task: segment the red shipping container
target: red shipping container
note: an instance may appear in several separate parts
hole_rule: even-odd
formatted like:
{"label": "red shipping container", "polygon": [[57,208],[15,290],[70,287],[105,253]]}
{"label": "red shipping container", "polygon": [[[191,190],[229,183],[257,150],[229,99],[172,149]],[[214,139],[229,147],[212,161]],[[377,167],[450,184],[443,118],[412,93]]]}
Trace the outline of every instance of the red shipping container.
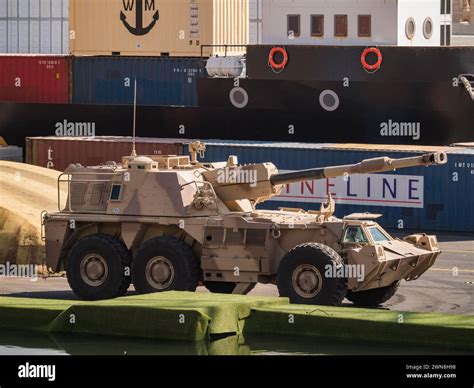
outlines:
{"label": "red shipping container", "polygon": [[40,55],[0,55],[0,101],[27,103],[69,103],[70,60],[68,56]]}
{"label": "red shipping container", "polygon": [[[123,156],[129,156],[132,149],[132,137],[96,137],[92,138],[70,137],[26,137],[25,156],[26,163],[32,164],[38,166],[63,171],[71,164],[79,163],[84,166],[95,166],[103,164],[109,161],[114,161],[120,164]],[[136,149],[138,155],[181,155],[183,151],[183,147],[186,141],[182,139],[136,138]]]}

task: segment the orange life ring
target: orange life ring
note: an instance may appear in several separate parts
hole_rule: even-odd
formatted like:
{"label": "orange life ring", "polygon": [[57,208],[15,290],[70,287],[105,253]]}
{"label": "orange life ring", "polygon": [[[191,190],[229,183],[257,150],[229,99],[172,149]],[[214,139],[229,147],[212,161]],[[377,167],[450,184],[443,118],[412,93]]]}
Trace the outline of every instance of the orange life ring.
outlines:
{"label": "orange life ring", "polygon": [[[287,51],[282,47],[275,47],[270,51],[269,58],[269,63],[271,67],[275,70],[281,70],[285,68],[287,64],[289,59]],[[282,62],[280,63],[276,63],[274,58],[276,53],[278,53],[282,54],[283,58]]]}
{"label": "orange life ring", "polygon": [[[364,69],[368,71],[374,71],[380,69],[381,65],[382,65],[383,57],[381,52],[378,48],[374,47],[369,47],[371,48],[366,48],[363,52],[361,56],[361,62]],[[376,63],[372,64],[372,65],[367,62],[366,58],[369,53],[374,53],[377,57],[377,59]]]}

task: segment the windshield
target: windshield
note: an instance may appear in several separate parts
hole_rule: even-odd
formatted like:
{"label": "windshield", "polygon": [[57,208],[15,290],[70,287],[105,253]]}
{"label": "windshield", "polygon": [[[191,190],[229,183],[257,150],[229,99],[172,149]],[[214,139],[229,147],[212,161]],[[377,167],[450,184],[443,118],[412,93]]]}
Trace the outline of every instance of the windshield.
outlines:
{"label": "windshield", "polygon": [[378,243],[390,241],[388,237],[377,227],[369,227],[368,229],[375,243]]}
{"label": "windshield", "polygon": [[347,227],[344,234],[343,243],[359,243],[363,244],[368,242],[366,237],[361,227],[359,226],[351,226]]}

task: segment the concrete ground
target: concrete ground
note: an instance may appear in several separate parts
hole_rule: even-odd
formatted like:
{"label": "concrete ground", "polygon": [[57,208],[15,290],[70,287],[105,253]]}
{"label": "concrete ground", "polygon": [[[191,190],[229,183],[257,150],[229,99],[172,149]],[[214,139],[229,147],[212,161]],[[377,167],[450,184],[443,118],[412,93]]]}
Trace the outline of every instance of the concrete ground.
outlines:
{"label": "concrete ground", "polygon": [[[443,252],[433,267],[418,280],[410,282],[403,281],[397,294],[383,306],[391,310],[418,312],[442,312],[474,315],[474,241],[471,237],[455,236],[448,235],[438,236]],[[30,279],[4,278],[0,280],[0,294],[21,297],[56,299],[76,299],[69,287],[66,278],[49,278],[45,280],[40,278],[34,283]],[[259,284],[250,295],[273,296],[279,296],[276,286]],[[199,287],[198,292],[208,292],[204,287]],[[346,301],[345,305],[350,306],[350,302]],[[132,287],[129,293],[134,292]]]}

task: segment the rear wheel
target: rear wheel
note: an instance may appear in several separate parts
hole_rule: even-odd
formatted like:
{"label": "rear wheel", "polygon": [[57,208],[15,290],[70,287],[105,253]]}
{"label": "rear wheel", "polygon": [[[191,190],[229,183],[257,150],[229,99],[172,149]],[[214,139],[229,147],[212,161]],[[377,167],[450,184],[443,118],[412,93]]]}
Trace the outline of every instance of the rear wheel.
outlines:
{"label": "rear wheel", "polygon": [[113,237],[108,235],[97,234],[82,238],[74,245],[69,254],[67,259],[66,268],[68,283],[73,291],[80,299],[89,300],[95,300],[108,299],[121,296],[126,292],[131,282],[130,269],[131,255],[122,242]]}
{"label": "rear wheel", "polygon": [[132,263],[132,276],[135,289],[142,294],[174,290],[181,291],[195,291],[199,280],[199,264],[191,249],[187,244],[180,240],[172,237],[164,236],[160,236],[145,242],[138,252]]}
{"label": "rear wheel", "polygon": [[289,251],[283,258],[278,269],[277,280],[277,284],[280,296],[289,297],[291,303],[304,304],[331,305],[335,306],[340,304],[344,298],[347,290],[347,284],[346,279],[335,276],[324,276],[327,272],[328,266],[333,267],[337,267],[344,264],[342,258],[331,248],[322,244],[314,243],[306,243],[298,246]]}
{"label": "rear wheel", "polygon": [[388,286],[379,288],[372,289],[365,291],[356,292],[348,291],[346,297],[350,301],[356,305],[366,307],[375,307],[381,305],[387,301],[395,295],[399,287],[400,281],[397,281]]}
{"label": "rear wheel", "polygon": [[[204,282],[204,286],[212,293],[231,294],[235,288],[237,284],[238,283],[232,282],[219,282],[207,281],[209,282]],[[255,289],[256,283],[253,283],[251,287],[247,290],[246,294],[253,290],[254,287]]]}

